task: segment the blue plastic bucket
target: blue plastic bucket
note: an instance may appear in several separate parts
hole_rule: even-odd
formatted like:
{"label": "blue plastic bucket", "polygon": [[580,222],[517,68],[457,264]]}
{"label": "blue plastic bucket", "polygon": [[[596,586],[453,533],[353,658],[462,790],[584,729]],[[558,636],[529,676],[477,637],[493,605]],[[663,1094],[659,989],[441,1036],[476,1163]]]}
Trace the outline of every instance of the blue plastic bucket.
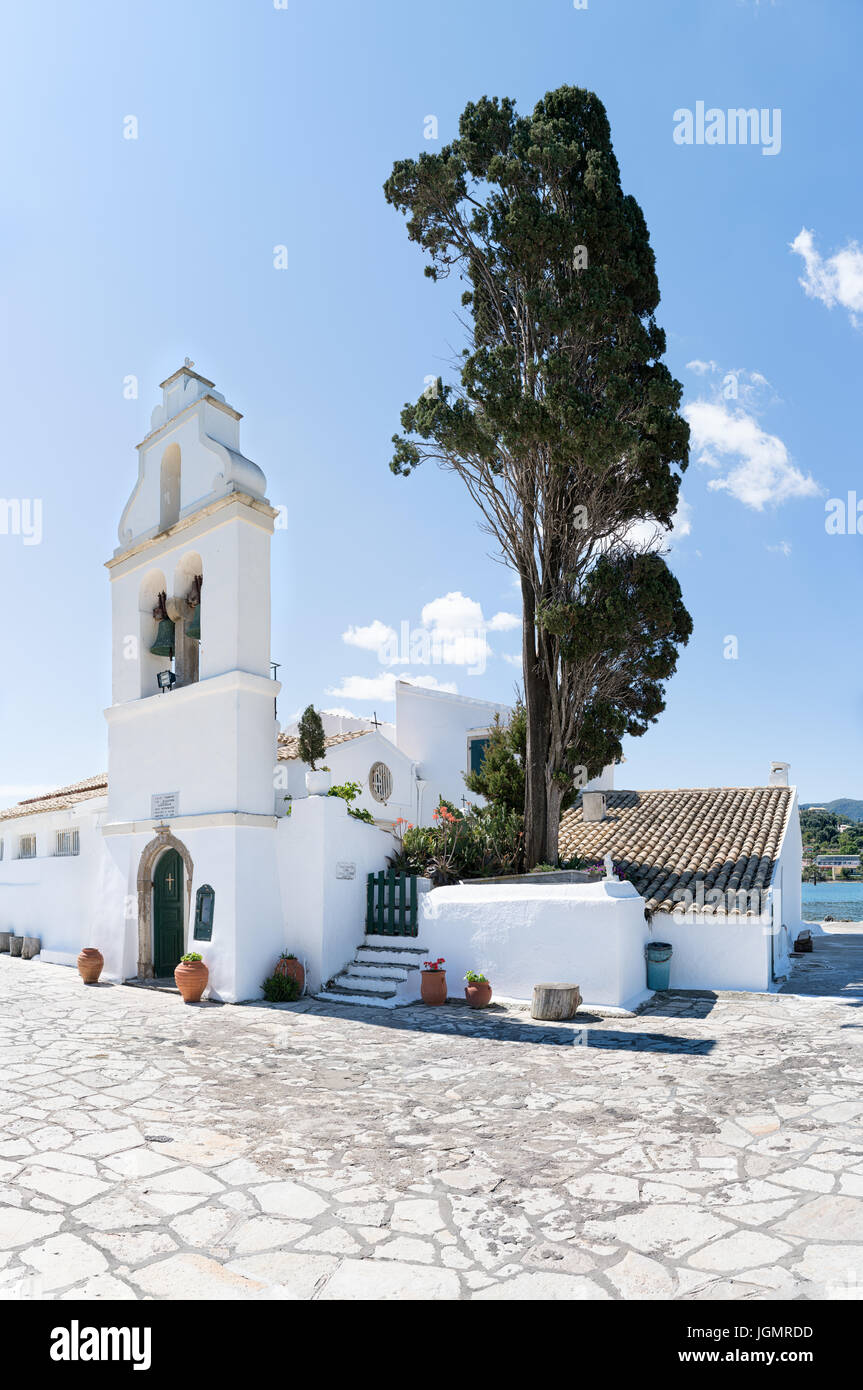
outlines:
{"label": "blue plastic bucket", "polygon": [[650,942],[646,947],[647,969],[647,988],[654,990],[667,990],[669,986],[670,966],[673,948],[670,943],[660,942]]}

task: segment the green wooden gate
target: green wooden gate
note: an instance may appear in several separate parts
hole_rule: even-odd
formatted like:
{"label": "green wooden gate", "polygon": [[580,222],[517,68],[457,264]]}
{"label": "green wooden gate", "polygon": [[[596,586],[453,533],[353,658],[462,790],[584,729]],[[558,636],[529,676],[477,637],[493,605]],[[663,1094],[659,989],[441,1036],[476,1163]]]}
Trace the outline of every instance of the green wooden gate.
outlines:
{"label": "green wooden gate", "polygon": [[398,874],[393,870],[367,875],[367,889],[366,934],[377,934],[391,936],[418,936],[417,910],[418,898],[417,879],[415,875]]}

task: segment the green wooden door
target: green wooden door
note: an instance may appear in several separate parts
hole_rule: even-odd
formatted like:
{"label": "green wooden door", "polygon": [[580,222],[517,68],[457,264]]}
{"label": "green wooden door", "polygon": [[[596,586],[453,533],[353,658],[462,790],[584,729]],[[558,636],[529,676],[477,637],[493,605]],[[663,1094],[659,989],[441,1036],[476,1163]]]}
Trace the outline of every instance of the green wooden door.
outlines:
{"label": "green wooden door", "polygon": [[160,858],[155,868],[153,913],[154,925],[154,973],[157,978],[170,977],[183,954],[183,861],[178,851],[170,849]]}

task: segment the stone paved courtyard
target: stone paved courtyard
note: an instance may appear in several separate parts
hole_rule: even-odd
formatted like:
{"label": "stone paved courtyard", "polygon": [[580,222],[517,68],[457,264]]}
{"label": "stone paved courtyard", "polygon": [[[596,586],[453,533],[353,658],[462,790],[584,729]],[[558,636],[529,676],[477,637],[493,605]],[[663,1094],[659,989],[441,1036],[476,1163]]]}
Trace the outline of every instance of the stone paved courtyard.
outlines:
{"label": "stone paved courtyard", "polygon": [[798,963],[801,987],[828,979],[832,997],[778,995],[662,996],[638,1017],[537,1025],[519,1008],[364,1010],[305,1001],[293,1006],[185,1007],[175,995],[108,984],[85,988],[72,970],[0,956],[0,1290],[10,1298],[571,1299],[860,1298],[863,1290],[863,937],[845,933],[816,941],[816,954]]}

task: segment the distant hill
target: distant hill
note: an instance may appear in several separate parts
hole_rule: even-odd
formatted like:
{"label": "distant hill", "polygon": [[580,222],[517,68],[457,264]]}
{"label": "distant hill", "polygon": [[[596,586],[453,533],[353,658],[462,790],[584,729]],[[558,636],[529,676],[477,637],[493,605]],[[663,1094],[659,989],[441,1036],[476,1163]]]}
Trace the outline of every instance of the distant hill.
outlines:
{"label": "distant hill", "polygon": [[809,803],[801,805],[801,809],[810,809],[815,806],[822,808],[835,814],[853,821],[863,821],[863,800],[857,800],[849,798],[839,798],[828,802],[820,803]]}

